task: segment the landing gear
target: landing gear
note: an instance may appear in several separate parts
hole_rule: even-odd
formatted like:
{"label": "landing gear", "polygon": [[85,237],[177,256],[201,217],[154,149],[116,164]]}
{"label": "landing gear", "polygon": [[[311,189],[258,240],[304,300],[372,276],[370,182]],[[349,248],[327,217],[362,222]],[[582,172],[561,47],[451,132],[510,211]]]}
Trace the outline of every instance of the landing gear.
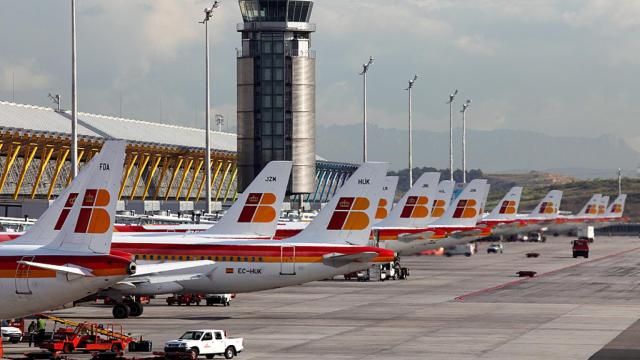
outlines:
{"label": "landing gear", "polygon": [[112,312],[114,318],[118,319],[122,319],[130,317],[138,317],[142,315],[144,309],[141,303],[132,299],[126,299],[121,303],[114,305]]}
{"label": "landing gear", "polygon": [[130,311],[129,316],[134,317],[138,317],[142,315],[144,309],[142,304],[140,302],[134,301],[127,301],[126,304],[130,309]]}
{"label": "landing gear", "polygon": [[131,310],[126,304],[117,304],[113,306],[112,314],[115,319],[123,319],[127,318],[130,314]]}

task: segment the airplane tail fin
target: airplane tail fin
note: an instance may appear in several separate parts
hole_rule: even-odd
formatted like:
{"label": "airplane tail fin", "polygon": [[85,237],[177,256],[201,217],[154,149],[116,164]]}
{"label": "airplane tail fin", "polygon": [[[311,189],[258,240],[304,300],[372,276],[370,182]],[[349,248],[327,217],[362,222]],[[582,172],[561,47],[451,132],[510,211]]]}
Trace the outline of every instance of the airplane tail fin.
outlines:
{"label": "airplane tail fin", "polygon": [[300,243],[327,243],[364,245],[368,243],[372,224],[373,224],[378,203],[388,167],[388,163],[381,163],[367,162],[360,166],[338,191],[310,224],[301,232],[290,239],[291,242]]}
{"label": "airplane tail fin", "polygon": [[523,188],[515,186],[517,187],[512,187],[509,191],[501,200],[491,212],[487,218],[494,219],[514,219],[518,211],[521,196]]}
{"label": "airplane tail fin", "polygon": [[380,199],[378,203],[378,207],[376,211],[375,217],[376,221],[381,221],[387,218],[391,211],[394,199],[399,178],[398,176],[387,176],[382,191]]}
{"label": "airplane tail fin", "polygon": [[117,202],[117,196],[121,182],[125,153],[126,141],[105,141],[100,152],[87,164],[83,168],[71,183],[51,205],[33,226],[22,236],[6,244],[41,245],[45,248],[77,252],[108,254],[110,250]]}
{"label": "airplane tail fin", "polygon": [[561,201],[562,197],[562,191],[556,190],[551,190],[543,199],[534,209],[531,213],[529,217],[540,217],[545,218],[554,219],[558,216]]}
{"label": "airplane tail fin", "polygon": [[607,211],[607,216],[612,217],[622,217],[624,210],[627,195],[625,194],[621,194],[612,202]]}
{"label": "airplane tail fin", "polygon": [[609,203],[610,198],[608,195],[606,196],[603,195],[598,206],[598,213],[597,217],[605,217]]}
{"label": "airplane tail fin", "polygon": [[584,206],[576,216],[583,217],[594,217],[598,216],[598,209],[601,203],[602,194],[594,194]]}
{"label": "airplane tail fin", "polygon": [[490,190],[491,185],[487,183],[484,190],[484,196],[483,194],[480,210],[477,217],[477,221],[481,221],[484,214],[487,201]]}
{"label": "airplane tail fin", "polygon": [[459,196],[455,199],[441,218],[432,223],[433,225],[446,226],[475,226],[477,222],[478,216],[482,206],[482,202],[486,192],[487,180],[481,179],[475,179],[470,182],[462,191]]}
{"label": "airplane tail fin", "polygon": [[434,195],[434,199],[431,206],[431,218],[435,220],[443,216],[449,206],[452,199],[455,182],[451,180],[442,180],[438,185],[436,194]]}
{"label": "airplane tail fin", "polygon": [[437,189],[440,176],[440,172],[427,172],[422,174],[400,200],[397,205],[391,212],[387,219],[377,225],[381,227],[403,227],[418,228],[426,226],[430,221],[430,206],[434,199]]}
{"label": "airplane tail fin", "polygon": [[230,208],[219,222],[202,233],[204,234],[219,235],[229,234],[253,236],[264,236],[271,237],[275,235],[279,215],[285,195],[292,167],[292,161],[270,161]]}

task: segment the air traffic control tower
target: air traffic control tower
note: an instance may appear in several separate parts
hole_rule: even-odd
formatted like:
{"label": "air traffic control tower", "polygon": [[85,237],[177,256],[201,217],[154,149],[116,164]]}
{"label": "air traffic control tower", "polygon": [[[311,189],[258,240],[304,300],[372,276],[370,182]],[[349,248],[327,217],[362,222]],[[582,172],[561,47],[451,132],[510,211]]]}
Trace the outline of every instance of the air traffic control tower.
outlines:
{"label": "air traffic control tower", "polygon": [[238,24],[237,29],[242,35],[242,47],[238,50],[237,63],[237,113],[238,133],[237,142],[238,190],[243,191],[265,165],[272,160],[293,160],[293,167],[290,194],[308,194],[315,191],[315,52],[310,49],[310,34],[315,31],[315,24],[309,23],[313,2],[301,0],[239,0],[243,23]]}

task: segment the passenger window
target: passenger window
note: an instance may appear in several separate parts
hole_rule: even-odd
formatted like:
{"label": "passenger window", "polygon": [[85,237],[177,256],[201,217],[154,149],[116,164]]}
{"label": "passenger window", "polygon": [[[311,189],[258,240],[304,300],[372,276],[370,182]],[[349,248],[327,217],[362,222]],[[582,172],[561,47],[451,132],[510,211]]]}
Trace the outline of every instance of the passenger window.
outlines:
{"label": "passenger window", "polygon": [[222,334],[220,332],[216,332],[215,335],[216,340],[222,340]]}
{"label": "passenger window", "polygon": [[208,341],[212,340],[212,336],[211,333],[206,332],[204,336],[203,335],[202,341]]}

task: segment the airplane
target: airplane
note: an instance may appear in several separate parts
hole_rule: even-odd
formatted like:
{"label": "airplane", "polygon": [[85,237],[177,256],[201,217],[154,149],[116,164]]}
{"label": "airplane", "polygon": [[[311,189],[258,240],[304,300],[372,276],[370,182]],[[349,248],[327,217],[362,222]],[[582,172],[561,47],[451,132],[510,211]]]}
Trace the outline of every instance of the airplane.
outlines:
{"label": "airplane", "polygon": [[[555,219],[554,223],[549,226],[549,231],[555,234],[566,234],[571,233],[579,227],[588,223],[595,222],[599,214],[599,210],[602,205],[602,194],[594,194],[576,215],[560,215]],[[603,210],[604,215],[604,207]]]}
{"label": "airplane", "polygon": [[[383,187],[375,216],[375,219],[379,222],[387,217],[392,208],[399,177],[395,176],[387,176]],[[290,221],[283,223],[279,223],[275,235],[274,239],[284,239],[295,235],[301,232],[310,222],[308,221]]]}
{"label": "airplane", "polygon": [[559,209],[562,197],[562,191],[556,190],[550,190],[545,196],[529,214],[517,214],[516,219],[517,221],[500,229],[502,234],[505,236],[516,236],[517,234],[533,232],[546,231],[550,229],[548,227],[554,223],[559,213]]}
{"label": "airplane", "polygon": [[0,289],[0,319],[10,319],[57,308],[119,281],[136,273],[136,266],[131,255],[120,251],[110,251],[113,224],[125,153],[125,143],[121,141],[107,141],[100,153],[96,155],[45,212],[37,223],[33,225],[20,237],[0,243]]}
{"label": "airplane", "polygon": [[517,186],[511,188],[497,204],[491,212],[482,218],[478,223],[492,228],[492,235],[499,236],[507,234],[511,231],[512,228],[517,228],[520,224],[517,219],[517,215],[523,188]]}
{"label": "airplane", "polygon": [[[434,186],[433,179],[429,179],[430,174],[423,174],[424,178],[419,178],[415,185],[397,205],[401,211],[393,210],[388,219],[375,227],[374,236],[380,247],[393,250],[400,255],[407,255],[416,254],[424,251],[462,244],[490,234],[490,228],[483,226],[476,226],[478,217],[483,200],[487,193],[486,188],[486,180],[477,179],[470,182],[452,203],[441,217],[434,221],[426,220],[426,224],[420,221],[425,221],[429,214],[428,201],[415,194],[414,188],[427,188],[427,184]],[[434,191],[424,193],[433,196]]]}
{"label": "airplane", "polygon": [[[120,227],[115,237],[124,236],[140,236],[144,237],[171,236],[175,232],[186,232],[190,229],[202,235],[217,237],[231,237],[236,238],[243,237],[256,239],[273,238],[275,234],[279,213],[282,207],[292,167],[292,161],[271,161],[260,172],[245,191],[227,211],[223,217],[214,225],[191,227],[193,225],[165,226],[160,229],[156,227],[150,227],[141,229],[130,227]],[[186,231],[174,231],[178,229],[183,229]]]}
{"label": "airplane", "polygon": [[398,176],[387,176],[383,187],[375,216],[375,219],[379,222],[383,220],[388,216],[391,211],[393,205],[399,178]]}
{"label": "airplane", "polygon": [[[258,291],[300,284],[366,269],[372,264],[387,263],[395,259],[394,251],[368,246],[369,237],[388,164],[384,163],[364,163],[346,182],[312,222],[300,233],[288,239],[277,241],[267,239],[227,238],[217,238],[200,234],[173,234],[169,236],[121,236],[114,239],[113,248],[135,254],[138,262],[145,264],[169,263],[173,261],[212,260],[214,264],[172,275],[126,280],[106,292],[109,297],[116,298],[126,295],[154,295],[168,293],[234,293]],[[142,315],[141,304],[135,302],[133,314],[128,304],[117,304],[113,309],[114,318]]]}
{"label": "airplane", "polygon": [[624,222],[627,220],[623,216],[624,209],[627,195],[625,194],[621,194],[611,203],[607,209],[604,214],[597,219],[598,223],[598,227],[605,227],[617,223]]}
{"label": "airplane", "polygon": [[437,190],[432,203],[431,208],[430,217],[434,221],[441,217],[445,213],[451,202],[453,195],[453,191],[455,186],[455,182],[451,180],[442,180],[438,185]]}

